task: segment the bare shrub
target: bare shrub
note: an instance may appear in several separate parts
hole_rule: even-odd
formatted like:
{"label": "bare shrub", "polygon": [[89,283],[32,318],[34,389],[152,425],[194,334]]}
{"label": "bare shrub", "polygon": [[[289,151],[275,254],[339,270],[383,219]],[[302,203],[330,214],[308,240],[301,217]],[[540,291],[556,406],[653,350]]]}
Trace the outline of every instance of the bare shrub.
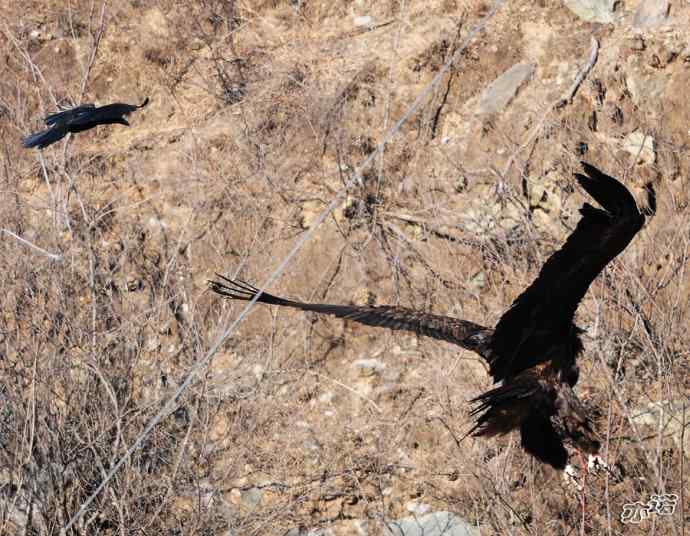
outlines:
{"label": "bare shrub", "polygon": [[[624,503],[648,500],[654,492],[681,493],[688,488],[678,406],[688,399],[688,161],[679,142],[678,120],[664,121],[668,110],[636,105],[603,40],[628,48],[628,37],[615,28],[602,39],[601,58],[571,104],[556,111],[546,105],[561,96],[554,80],[567,77],[586,56],[591,33],[572,26],[572,16],[559,4],[525,2],[508,5],[464,53],[462,59],[322,225],[271,290],[308,301],[393,303],[445,313],[492,325],[576,224],[582,197],[572,186],[578,159],[586,159],[624,180],[633,189],[654,181],[658,194],[658,213],[629,249],[593,285],[578,311],[578,321],[586,330],[580,389],[604,435],[611,473],[587,479],[586,496],[563,485],[559,473],[535,463],[521,449],[515,435],[489,441],[460,440],[470,426],[467,401],[490,385],[484,366],[475,356],[433,341],[325,318],[257,306],[81,516],[72,534],[283,534],[329,527],[335,534],[353,533],[365,524],[372,534],[382,532],[384,524],[424,509],[452,511],[488,533],[615,534],[630,529],[619,521]],[[134,2],[109,6],[76,1],[70,9],[30,2],[28,23],[15,2],[3,6],[3,77],[0,77],[0,533],[58,534],[202,358],[219,333],[242,309],[206,293],[206,281],[216,270],[261,283],[350,178],[356,166],[378,148],[384,134],[487,10],[487,2],[362,3],[205,1],[181,9],[179,2]],[[59,104],[137,99],[150,94],[152,102],[128,127],[111,126],[79,134],[42,152],[20,150],[20,138],[41,126],[40,118]],[[518,60],[539,58],[537,75],[501,115],[477,118],[473,104],[489,83]],[[650,166],[615,148],[635,128],[654,132],[658,159]],[[657,533],[681,534],[685,522],[680,514],[648,521]],[[680,76],[680,61],[663,63],[670,78]],[[371,27],[354,26],[353,15],[371,15]],[[536,10],[554,32],[530,16]]]}

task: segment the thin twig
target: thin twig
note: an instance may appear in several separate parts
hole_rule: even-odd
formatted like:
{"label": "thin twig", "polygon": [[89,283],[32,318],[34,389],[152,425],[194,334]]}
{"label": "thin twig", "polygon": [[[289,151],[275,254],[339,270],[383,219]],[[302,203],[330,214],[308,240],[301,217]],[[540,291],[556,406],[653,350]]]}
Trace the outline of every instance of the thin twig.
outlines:
{"label": "thin twig", "polygon": [[80,103],[84,96],[92,68],[95,62],[100,43],[106,26],[106,14],[107,0],[102,3],[99,26],[94,37],[89,63],[84,71],[80,89]]}
{"label": "thin twig", "polygon": [[383,413],[380,407],[372,400],[360,392],[353,388],[333,378],[315,371],[307,370],[307,372],[316,376],[322,378],[326,379],[343,388],[351,392],[366,401],[370,403],[379,413]]}
{"label": "thin twig", "polygon": [[454,235],[444,230],[443,227],[449,227],[441,224],[435,224],[425,219],[410,215],[401,213],[396,213],[385,211],[381,211],[379,215],[400,220],[409,224],[419,226],[439,238],[453,242],[461,243],[469,245],[476,245],[475,241],[457,236]]}
{"label": "thin twig", "polygon": [[589,58],[587,64],[581,69],[573,83],[564,97],[554,106],[559,109],[571,103],[575,93],[595,64],[598,57],[599,44],[595,37],[591,37],[591,46]]}
{"label": "thin twig", "polygon": [[554,110],[559,109],[571,101],[574,94],[579,86],[595,64],[598,55],[599,45],[595,38],[592,38],[592,47],[590,51],[589,61],[577,76],[573,84],[566,93],[564,97],[547,107],[540,122],[535,126],[525,142],[518,147],[511,155],[507,161],[500,177],[505,178],[517,156],[525,147],[529,145],[542,129],[550,113]]}
{"label": "thin twig", "polygon": [[686,518],[685,513],[685,487],[684,474],[685,442],[685,434],[687,426],[686,413],[687,404],[684,400],[682,411],[682,422],[680,440],[680,495],[681,529],[681,535],[685,536],[685,522]]}
{"label": "thin twig", "polygon": [[11,231],[7,229],[0,229],[0,233],[5,233],[11,236],[20,242],[39,252],[43,254],[52,260],[60,262],[63,260],[63,256],[58,254],[53,254],[38,246],[17,235]]}
{"label": "thin twig", "polygon": [[403,126],[432,92],[453,63],[458,60],[469,45],[505,2],[505,0],[497,0],[488,12],[469,33],[462,45],[451,58],[425,87],[401,117],[384,135],[374,151],[354,169],[353,176],[334,196],[332,200],[321,212],[306,232],[299,237],[294,245],[243,309],[237,319],[220,334],[203,357],[191,368],[184,380],[164,403],[157,413],[146,425],[142,431],[107,473],[59,533],[64,534],[86,513],[89,506],[107,485],[124,464],[162,420],[166,416],[177,407],[179,399],[183,393],[209,363],[223,345],[235,331],[238,326],[258,300],[266,287],[273,283],[326,219],[343,201],[348,191],[357,184],[363,184],[362,173],[378,156],[383,147],[395,137]]}
{"label": "thin twig", "polygon": [[5,34],[16,48],[27,64],[32,77],[36,81],[41,80],[55,106],[57,106],[57,100],[50,86],[47,82],[41,70],[33,61],[28,51],[22,47],[7,23],[4,23]]}

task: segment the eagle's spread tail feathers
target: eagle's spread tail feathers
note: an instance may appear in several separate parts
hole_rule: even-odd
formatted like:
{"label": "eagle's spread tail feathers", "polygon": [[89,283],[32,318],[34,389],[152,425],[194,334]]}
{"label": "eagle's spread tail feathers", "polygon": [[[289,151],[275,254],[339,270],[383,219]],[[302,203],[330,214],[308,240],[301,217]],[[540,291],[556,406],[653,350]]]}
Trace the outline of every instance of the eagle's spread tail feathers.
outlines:
{"label": "eagle's spread tail feathers", "polygon": [[549,464],[558,469],[563,469],[567,462],[568,456],[562,440],[554,426],[552,418],[556,413],[556,394],[552,386],[530,373],[525,373],[500,386],[481,394],[471,401],[477,406],[471,411],[471,416],[476,417],[476,423],[469,433],[475,436],[491,437],[505,434],[515,429],[520,429],[522,447],[529,453],[541,461]]}
{"label": "eagle's spread tail feathers", "polygon": [[484,436],[489,437],[506,434],[519,426],[525,415],[529,414],[537,403],[544,411],[553,412],[555,397],[533,374],[524,373],[510,381],[481,394],[470,401],[476,405],[469,415],[476,418],[476,423],[470,432],[473,436]]}

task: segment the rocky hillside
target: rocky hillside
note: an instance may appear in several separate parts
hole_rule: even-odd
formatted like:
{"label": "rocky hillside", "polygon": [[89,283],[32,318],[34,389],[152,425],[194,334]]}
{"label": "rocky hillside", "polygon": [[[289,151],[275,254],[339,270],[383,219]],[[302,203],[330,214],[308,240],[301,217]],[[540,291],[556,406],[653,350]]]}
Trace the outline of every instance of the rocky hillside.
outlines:
{"label": "rocky hillside", "polygon": [[[0,534],[59,534],[156,415],[163,416],[75,522],[72,534],[394,535],[403,534],[680,534],[689,527],[688,484],[690,365],[690,195],[688,145],[690,122],[690,5],[680,0],[518,0],[334,1],[316,0],[220,0],[131,2],[1,0],[0,163]],[[448,344],[295,311],[256,306],[206,364],[208,351],[244,308],[208,292],[207,281],[217,272],[261,285],[310,229],[313,233],[270,287],[270,292],[307,301],[403,305],[493,325],[575,226],[584,197],[572,176],[583,159],[620,178],[643,203],[642,188],[650,183],[658,193],[657,215],[595,282],[578,309],[577,322],[586,332],[578,392],[595,416],[611,471],[588,477],[582,493],[522,452],[518,435],[489,439],[463,438],[472,425],[468,401],[491,385],[485,366],[475,355]],[[41,118],[60,107],[83,103],[140,102],[148,95],[152,103],[129,117],[132,126],[111,125],[76,134],[41,151],[22,149],[21,138],[44,127]],[[675,511],[647,510],[621,519],[628,505],[662,493],[678,495]],[[398,129],[397,122],[453,57],[455,61]],[[166,406],[193,370],[197,373],[182,395]],[[320,215],[339,194],[341,200],[320,224]]]}

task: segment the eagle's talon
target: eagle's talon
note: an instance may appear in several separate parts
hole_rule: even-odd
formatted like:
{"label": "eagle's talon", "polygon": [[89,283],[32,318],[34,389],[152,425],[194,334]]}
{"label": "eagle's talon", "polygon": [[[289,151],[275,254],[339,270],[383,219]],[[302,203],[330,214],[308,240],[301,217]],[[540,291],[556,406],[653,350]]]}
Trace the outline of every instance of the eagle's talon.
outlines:
{"label": "eagle's talon", "polygon": [[611,471],[609,466],[600,456],[596,455],[589,454],[588,459],[587,467],[588,473],[593,474],[598,474],[602,468],[603,469],[610,472]]}
{"label": "eagle's talon", "polygon": [[573,486],[580,492],[584,489],[580,482],[580,478],[578,469],[574,465],[567,464],[563,472],[563,478],[567,486]]}

